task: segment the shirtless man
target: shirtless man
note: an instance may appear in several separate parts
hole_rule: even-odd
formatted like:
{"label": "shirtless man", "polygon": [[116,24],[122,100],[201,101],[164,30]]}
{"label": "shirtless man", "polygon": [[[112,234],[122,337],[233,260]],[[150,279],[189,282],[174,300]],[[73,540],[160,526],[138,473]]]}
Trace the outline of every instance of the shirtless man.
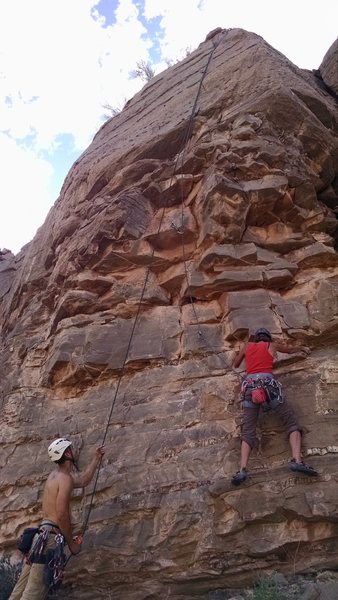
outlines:
{"label": "shirtless man", "polygon": [[[80,553],[81,547],[73,538],[70,511],[70,505],[71,495],[74,488],[82,488],[89,484],[104,454],[103,446],[98,447],[89,465],[82,472],[74,472],[75,462],[71,442],[63,437],[52,442],[48,449],[49,458],[58,466],[49,475],[44,488],[42,504],[43,519],[39,529],[39,533],[35,536],[32,546],[33,551],[30,557],[32,564],[26,564],[12,593],[9,600],[43,600],[47,597],[48,589],[43,581],[44,564],[41,564],[47,550],[55,548],[55,538],[58,534],[62,535],[72,555]],[[33,550],[41,545],[42,551],[41,556],[35,556]]]}
{"label": "shirtless man", "polygon": [[[273,381],[273,363],[277,352],[292,354],[298,351],[305,356],[311,351],[306,347],[302,346],[295,347],[281,342],[274,342],[269,331],[264,328],[259,328],[255,333],[253,342],[243,344],[233,363],[233,368],[238,368],[244,359],[246,363],[246,376],[244,381],[251,382],[245,389],[245,394],[242,400],[243,416],[243,423],[241,435],[241,454],[240,469],[232,478],[232,484],[238,486],[248,477],[247,466],[252,449],[257,446],[256,428],[261,405],[255,402],[253,389],[255,381],[269,380]],[[295,414],[282,395],[275,406],[270,406],[283,422],[287,432],[292,455],[290,466],[291,471],[300,472],[312,476],[316,476],[317,472],[301,460],[301,428]],[[262,400],[267,397],[263,396]]]}

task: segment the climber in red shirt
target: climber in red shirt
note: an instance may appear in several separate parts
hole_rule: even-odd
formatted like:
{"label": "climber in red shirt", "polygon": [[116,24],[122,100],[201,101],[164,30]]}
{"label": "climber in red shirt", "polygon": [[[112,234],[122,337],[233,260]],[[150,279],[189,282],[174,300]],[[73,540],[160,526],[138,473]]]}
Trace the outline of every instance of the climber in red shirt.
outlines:
{"label": "climber in red shirt", "polygon": [[311,476],[317,475],[316,471],[301,460],[301,431],[295,415],[282,393],[280,384],[274,379],[272,370],[274,358],[277,351],[290,354],[300,351],[306,356],[310,351],[307,347],[295,347],[279,342],[273,342],[270,332],[264,328],[259,328],[254,335],[254,341],[243,345],[239,353],[233,361],[233,367],[238,368],[245,358],[247,373],[242,385],[242,395],[243,423],[241,435],[241,454],[240,469],[232,478],[232,483],[238,487],[248,476],[247,465],[252,449],[257,446],[256,428],[261,405],[265,409],[272,409],[282,420],[286,428],[292,453],[292,459],[290,465],[292,471],[301,472]]}

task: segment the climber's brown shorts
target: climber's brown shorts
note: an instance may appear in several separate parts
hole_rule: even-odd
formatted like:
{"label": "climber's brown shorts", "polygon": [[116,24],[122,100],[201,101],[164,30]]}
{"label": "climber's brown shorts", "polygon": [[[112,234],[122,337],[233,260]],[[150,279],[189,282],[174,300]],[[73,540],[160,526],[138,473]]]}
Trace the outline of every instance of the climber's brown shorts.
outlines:
{"label": "climber's brown shorts", "polygon": [[[256,430],[260,409],[260,405],[256,405],[250,401],[251,407],[244,406],[243,411],[243,419],[241,435],[241,440],[246,442],[251,448],[257,447],[258,439],[257,441]],[[301,431],[301,430],[294,412],[285,399],[279,405],[270,412],[277,414],[285,426],[288,436],[295,431]]]}

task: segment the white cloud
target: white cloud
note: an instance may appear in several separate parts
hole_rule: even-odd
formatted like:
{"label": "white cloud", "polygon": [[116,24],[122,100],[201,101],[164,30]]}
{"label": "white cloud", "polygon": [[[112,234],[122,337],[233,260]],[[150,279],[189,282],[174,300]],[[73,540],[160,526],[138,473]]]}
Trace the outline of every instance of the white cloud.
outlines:
{"label": "white cloud", "polygon": [[[1,57],[0,96],[1,103],[0,118],[0,130],[7,130],[14,138],[21,138],[34,132],[36,149],[49,149],[60,132],[73,134],[77,148],[83,149],[88,143],[100,124],[103,103],[120,103],[125,96],[130,97],[140,86],[140,82],[128,80],[128,72],[134,68],[138,58],[147,58],[150,42],[142,39],[145,29],[138,19],[138,11],[131,0],[122,0],[116,13],[117,23],[104,29],[102,18],[93,19],[91,13],[98,1],[92,0],[57,0],[53,1],[33,0],[22,2],[13,0],[0,7],[0,53]],[[6,97],[10,99],[10,105],[4,103]]]}
{"label": "white cloud", "polygon": [[49,188],[53,171],[52,167],[48,162],[37,157],[35,153],[21,148],[5,134],[0,133],[0,154],[7,167],[2,169],[1,176],[1,208],[0,231],[0,248],[7,248],[16,253],[26,243],[32,239],[37,229],[43,221],[52,203],[52,198]]}
{"label": "white cloud", "polygon": [[228,28],[240,27],[261,35],[269,43],[284,54],[299,67],[311,69],[318,67],[325,53],[336,37],[336,26],[338,19],[338,5],[330,0],[321,0],[320,4],[315,0],[285,0],[280,4],[266,0],[237,0],[233,2],[225,0],[156,0],[145,0],[145,12],[147,19],[161,16],[161,25],[165,31],[162,47],[164,58],[174,58],[181,54],[188,45],[195,47],[202,42],[209,31],[217,27]]}
{"label": "white cloud", "polygon": [[[0,247],[7,246],[15,252],[32,238],[37,227],[41,225],[55,197],[51,197],[52,164],[41,158],[41,153],[49,153],[50,159],[63,134],[70,134],[79,153],[87,146],[102,123],[103,104],[122,105],[143,85],[139,80],[129,80],[129,74],[140,58],[147,59],[150,41],[142,38],[145,31],[132,0],[121,0],[116,15],[116,23],[112,26],[104,28],[104,21],[96,12],[97,0],[13,0],[0,4],[0,131],[8,135],[1,135],[2,171],[6,174],[3,192],[0,239]],[[30,143],[30,151],[21,149],[23,141],[26,148]],[[19,221],[18,215],[24,215],[24,219]]]}

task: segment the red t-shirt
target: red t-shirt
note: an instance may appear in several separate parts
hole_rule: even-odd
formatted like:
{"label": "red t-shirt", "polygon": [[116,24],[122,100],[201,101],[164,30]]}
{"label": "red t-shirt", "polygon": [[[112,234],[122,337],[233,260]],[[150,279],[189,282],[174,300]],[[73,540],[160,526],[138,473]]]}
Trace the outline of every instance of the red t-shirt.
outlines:
{"label": "red t-shirt", "polygon": [[261,372],[268,373],[272,373],[273,357],[270,353],[269,348],[269,342],[264,342],[262,341],[257,343],[253,342],[248,343],[245,353],[246,366],[246,370],[248,374],[252,374]]}

